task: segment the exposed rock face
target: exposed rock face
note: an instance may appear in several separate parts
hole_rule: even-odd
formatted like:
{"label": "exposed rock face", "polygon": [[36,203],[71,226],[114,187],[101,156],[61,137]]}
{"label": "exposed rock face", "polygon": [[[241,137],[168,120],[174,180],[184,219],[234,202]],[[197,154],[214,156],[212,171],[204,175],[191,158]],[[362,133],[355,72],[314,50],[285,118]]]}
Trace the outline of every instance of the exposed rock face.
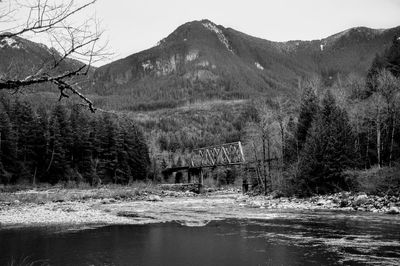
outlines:
{"label": "exposed rock face", "polygon": [[232,53],[234,53],[230,45],[228,40],[220,28],[213,23],[209,21],[206,21],[202,23],[204,27],[208,29],[216,34],[218,38],[221,42],[226,48],[226,49]]}
{"label": "exposed rock face", "polygon": [[185,62],[190,62],[196,60],[199,56],[199,51],[197,50],[192,50],[188,52],[185,59],[187,61]]}

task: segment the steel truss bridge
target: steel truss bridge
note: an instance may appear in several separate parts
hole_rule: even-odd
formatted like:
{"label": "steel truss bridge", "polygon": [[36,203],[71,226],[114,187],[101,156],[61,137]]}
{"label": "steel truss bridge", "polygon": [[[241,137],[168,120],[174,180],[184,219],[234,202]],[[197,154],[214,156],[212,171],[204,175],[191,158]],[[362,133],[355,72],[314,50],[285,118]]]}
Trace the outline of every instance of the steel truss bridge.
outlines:
{"label": "steel truss bridge", "polygon": [[204,167],[208,167],[225,166],[243,164],[245,160],[241,144],[241,141],[237,142],[219,145],[202,148],[196,149],[193,150],[190,157],[190,167],[195,168]]}
{"label": "steel truss bridge", "polygon": [[199,184],[202,185],[203,183],[203,168],[212,168],[220,166],[228,166],[241,165],[246,162],[244,156],[242,146],[240,141],[236,142],[213,146],[195,149],[191,152],[189,158],[184,166],[173,167],[167,168],[162,171],[165,178],[173,174],[174,172],[187,171],[188,175],[188,181],[191,182],[191,176],[199,176]]}

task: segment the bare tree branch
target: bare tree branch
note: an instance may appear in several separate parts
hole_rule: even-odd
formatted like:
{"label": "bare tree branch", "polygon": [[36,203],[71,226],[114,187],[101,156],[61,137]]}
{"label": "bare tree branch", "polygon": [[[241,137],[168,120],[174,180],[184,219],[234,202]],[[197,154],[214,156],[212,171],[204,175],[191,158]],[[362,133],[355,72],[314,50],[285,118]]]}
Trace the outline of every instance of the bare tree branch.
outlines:
{"label": "bare tree branch", "polygon": [[[77,87],[74,77],[87,75],[91,68],[92,63],[101,60],[110,55],[105,49],[106,43],[99,42],[103,33],[99,28],[99,22],[95,17],[89,18],[77,23],[84,10],[88,9],[95,4],[97,0],[91,0],[81,1],[78,6],[74,0],[9,0],[0,2],[0,41],[22,37],[24,38],[28,35],[51,44],[52,48],[48,50],[48,58],[44,58],[42,63],[27,74],[16,74],[9,71],[5,74],[0,75],[0,90],[9,90],[18,91],[24,87],[37,84],[48,83],[56,85],[60,93],[60,99],[68,97],[65,91],[70,91],[84,101],[92,112],[96,111],[89,99],[82,95]],[[24,22],[12,21],[12,17],[22,12],[27,17]],[[7,29],[10,24],[13,25]]]}

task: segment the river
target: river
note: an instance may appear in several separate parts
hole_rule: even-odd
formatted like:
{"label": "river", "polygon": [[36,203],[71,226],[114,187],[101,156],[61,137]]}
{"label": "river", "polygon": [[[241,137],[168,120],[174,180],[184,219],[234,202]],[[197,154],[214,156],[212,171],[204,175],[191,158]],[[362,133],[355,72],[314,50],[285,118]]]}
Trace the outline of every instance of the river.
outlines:
{"label": "river", "polygon": [[285,216],[281,211],[276,218],[266,220],[250,219],[212,221],[203,226],[187,226],[174,222],[139,225],[115,225],[98,227],[66,226],[7,228],[0,229],[0,265],[32,265],[64,265],[344,265],[400,265],[400,220],[398,216],[367,213],[352,213],[333,211],[303,211]]}

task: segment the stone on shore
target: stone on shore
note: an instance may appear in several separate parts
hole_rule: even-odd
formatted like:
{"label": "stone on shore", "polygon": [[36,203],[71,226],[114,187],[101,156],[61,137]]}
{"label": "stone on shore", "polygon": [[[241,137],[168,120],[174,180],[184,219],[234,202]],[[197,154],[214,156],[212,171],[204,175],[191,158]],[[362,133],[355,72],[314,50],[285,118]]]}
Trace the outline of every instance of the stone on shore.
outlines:
{"label": "stone on shore", "polygon": [[369,200],[368,196],[364,193],[359,195],[354,199],[353,204],[353,206],[357,207],[362,205],[366,204]]}
{"label": "stone on shore", "polygon": [[153,202],[158,201],[162,201],[161,197],[157,195],[150,195],[147,199],[147,201],[155,201]]}
{"label": "stone on shore", "polygon": [[390,214],[400,214],[400,210],[399,208],[395,206],[391,206],[387,212],[385,213]]}

